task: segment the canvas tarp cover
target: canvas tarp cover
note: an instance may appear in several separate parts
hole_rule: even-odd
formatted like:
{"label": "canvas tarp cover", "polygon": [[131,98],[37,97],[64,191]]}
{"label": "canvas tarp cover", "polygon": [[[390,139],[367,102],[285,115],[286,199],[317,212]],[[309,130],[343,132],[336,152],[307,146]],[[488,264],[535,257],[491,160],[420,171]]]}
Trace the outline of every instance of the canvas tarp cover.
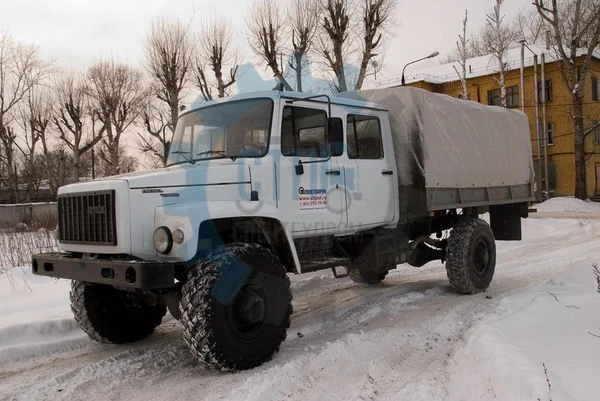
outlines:
{"label": "canvas tarp cover", "polygon": [[431,188],[458,188],[493,187],[530,184],[533,179],[532,155],[528,121],[524,113],[499,107],[485,106],[473,101],[466,101],[410,87],[392,88],[347,92],[337,96],[367,101],[381,105],[388,110],[400,186],[412,187],[416,189]]}

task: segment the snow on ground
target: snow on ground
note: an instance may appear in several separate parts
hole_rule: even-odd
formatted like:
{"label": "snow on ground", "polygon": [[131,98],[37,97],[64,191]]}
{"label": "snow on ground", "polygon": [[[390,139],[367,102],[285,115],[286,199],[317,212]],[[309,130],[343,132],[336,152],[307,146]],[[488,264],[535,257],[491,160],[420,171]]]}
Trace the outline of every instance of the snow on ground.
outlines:
{"label": "snow on ground", "polygon": [[[488,292],[471,296],[460,296],[450,289],[442,263],[430,263],[419,269],[401,264],[380,286],[370,287],[352,283],[349,279],[335,280],[329,271],[291,277],[295,311],[287,340],[273,360],[258,368],[234,374],[223,374],[204,368],[195,361],[183,344],[179,323],[167,316],[155,335],[135,344],[119,346],[93,343],[76,326],[69,309],[67,281],[32,276],[26,270],[12,269],[12,276],[18,287],[13,291],[6,275],[0,276],[0,400],[61,399],[70,400],[86,399],[169,400],[181,399],[282,400],[333,399],[356,400],[550,400],[597,400],[596,382],[600,374],[600,339],[588,333],[600,335],[600,299],[590,265],[600,261],[600,222],[592,205],[569,199],[557,199],[537,206],[540,212],[523,221],[523,242],[498,242],[497,272]],[[542,364],[545,364],[552,389],[550,394]]]}
{"label": "snow on ground", "polygon": [[590,213],[600,213],[600,203],[589,201],[584,201],[570,197],[558,197],[556,198],[552,198],[534,206],[539,212],[567,212]]}
{"label": "snow on ground", "polygon": [[503,400],[598,400],[598,376],[600,372],[600,296],[595,278],[588,263],[574,265],[568,272],[553,279],[544,285],[533,287],[503,298],[493,313],[467,334],[465,344],[456,352],[450,389],[450,393],[462,399]]}
{"label": "snow on ground", "polygon": [[81,347],[91,342],[74,321],[70,311],[68,294],[69,284],[66,280],[59,280],[33,275],[24,269],[17,268],[12,270],[10,279],[5,275],[0,277],[0,367],[4,364],[38,356],[62,352]]}

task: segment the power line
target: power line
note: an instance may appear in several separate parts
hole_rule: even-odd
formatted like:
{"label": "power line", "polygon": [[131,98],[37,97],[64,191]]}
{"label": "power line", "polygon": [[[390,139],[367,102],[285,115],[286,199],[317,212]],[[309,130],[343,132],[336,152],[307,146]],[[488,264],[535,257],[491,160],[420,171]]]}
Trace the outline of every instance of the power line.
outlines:
{"label": "power line", "polygon": [[[573,106],[573,103],[564,103],[560,104],[552,103],[546,103],[546,107],[556,107]],[[600,106],[600,101],[593,101],[589,102],[583,102],[580,104],[585,105],[595,105],[593,104]],[[534,108],[538,106],[534,105],[526,105],[523,107],[528,108]],[[542,107],[544,103],[540,103],[539,106]],[[519,108],[522,106],[516,106],[513,108]]]}
{"label": "power line", "polygon": [[[575,132],[571,132],[569,133],[557,135],[553,135],[552,138],[557,138],[569,136],[574,136],[575,134]],[[531,139],[532,142],[540,142],[544,141],[544,138],[539,138],[541,139]],[[598,127],[595,129],[600,129],[600,127]]]}

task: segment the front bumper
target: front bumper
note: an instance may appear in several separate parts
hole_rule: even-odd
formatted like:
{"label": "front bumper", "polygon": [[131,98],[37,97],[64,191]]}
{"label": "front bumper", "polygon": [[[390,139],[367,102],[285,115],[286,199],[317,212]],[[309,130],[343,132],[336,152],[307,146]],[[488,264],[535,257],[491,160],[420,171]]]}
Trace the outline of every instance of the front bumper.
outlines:
{"label": "front bumper", "polygon": [[172,288],[175,283],[175,270],[178,264],[159,262],[148,262],[137,260],[106,259],[94,260],[73,257],[69,254],[53,253],[33,255],[32,266],[33,274],[58,278],[70,279],[92,283],[105,284],[122,287],[145,289],[151,289]]}

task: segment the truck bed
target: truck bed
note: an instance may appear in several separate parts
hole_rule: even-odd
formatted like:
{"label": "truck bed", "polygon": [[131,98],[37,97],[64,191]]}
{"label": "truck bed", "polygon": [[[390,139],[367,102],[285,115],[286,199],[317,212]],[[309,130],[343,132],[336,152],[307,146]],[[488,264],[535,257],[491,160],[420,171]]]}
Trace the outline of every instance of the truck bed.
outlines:
{"label": "truck bed", "polygon": [[397,168],[401,197],[407,212],[420,212],[464,207],[526,202],[534,199],[534,174],[528,121],[526,115],[520,111],[491,106],[485,106],[473,101],[466,101],[410,87],[391,88],[350,92],[338,95],[380,104],[388,110]]}

